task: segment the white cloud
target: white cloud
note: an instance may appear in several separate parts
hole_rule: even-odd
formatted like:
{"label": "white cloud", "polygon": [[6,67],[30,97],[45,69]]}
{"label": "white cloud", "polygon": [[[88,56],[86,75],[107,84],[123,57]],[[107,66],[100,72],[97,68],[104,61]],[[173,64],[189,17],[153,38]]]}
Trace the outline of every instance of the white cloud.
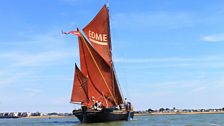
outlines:
{"label": "white cloud", "polygon": [[[78,47],[72,46],[69,46],[74,44],[64,39],[69,39],[69,37],[61,37],[60,31],[56,32],[52,30],[54,32],[50,32],[41,34],[33,34],[29,36],[25,33],[21,33],[22,39],[17,41],[5,42],[0,42],[0,44],[4,44],[4,46],[0,46],[0,87],[8,87],[21,85],[25,86],[30,84],[30,80],[31,81],[39,82],[39,78],[44,79],[42,72],[55,67],[57,65],[64,65],[71,61],[78,56]],[[56,76],[58,80],[67,80],[71,79],[63,76],[57,75],[51,75],[45,78],[49,80]],[[34,94],[31,90],[29,94]]]}
{"label": "white cloud", "polygon": [[[22,38],[24,36],[25,41],[19,40],[16,42],[1,42],[1,44],[6,44],[8,48],[9,49],[4,51],[4,48],[1,49],[0,54],[0,60],[5,61],[3,62],[8,62],[11,64],[4,64],[4,66],[10,66],[8,65],[15,66],[34,66],[47,65],[51,65],[57,62],[57,61],[62,62],[67,58],[77,57],[78,55],[78,46],[74,49],[66,45],[72,42],[69,42],[65,41],[66,37],[63,38],[59,35],[61,35],[59,31],[58,32],[52,31],[54,32],[50,32],[43,34],[36,34],[27,37],[26,33],[21,34]],[[17,49],[15,45],[22,45],[18,47]]]}
{"label": "white cloud", "polygon": [[197,93],[199,93],[207,89],[205,88],[207,87],[200,86],[202,87],[197,87],[193,89],[192,88],[192,92]]}
{"label": "white cloud", "polygon": [[9,86],[9,85],[17,83],[18,84],[22,81],[31,76],[32,76],[33,73],[31,72],[26,72],[14,71],[10,71],[8,68],[7,71],[1,71],[0,76],[0,87],[2,87]]}
{"label": "white cloud", "polygon": [[29,96],[31,96],[31,97],[36,95],[41,92],[39,89],[29,88],[25,88],[23,89],[25,93]]}
{"label": "white cloud", "polygon": [[211,42],[218,42],[223,41],[224,43],[224,33],[221,33],[217,34],[209,35],[203,36],[202,35],[201,40]]}
{"label": "white cloud", "polygon": [[23,45],[34,44],[32,45],[36,44],[40,44],[42,42],[38,41],[18,41],[14,42],[1,42],[0,45]]}
{"label": "white cloud", "polygon": [[161,58],[134,58],[130,59],[124,58],[117,58],[113,60],[118,63],[120,62],[129,63],[146,63],[161,62],[181,62],[186,61],[190,61],[194,60],[192,58],[188,58],[174,57],[163,57]]}
{"label": "white cloud", "polygon": [[[178,107],[179,106],[184,108],[185,107],[193,108],[195,107],[200,108],[204,108],[203,104],[204,104],[208,105],[205,107],[211,106],[217,104],[219,105],[223,103],[220,99],[223,95],[220,94],[220,92],[223,88],[223,79],[222,77],[218,77],[214,80],[207,79],[210,77],[206,77],[208,78],[200,79],[178,79],[180,80],[176,79],[174,81],[164,80],[164,82],[160,82],[150,83],[146,82],[145,84],[141,84],[138,89],[132,88],[131,92],[135,94],[136,97],[133,97],[133,101],[134,105],[138,107],[141,106],[139,109],[143,109],[141,107],[150,107],[155,106],[156,109],[160,106],[172,107],[174,106]],[[140,98],[138,97],[141,97],[145,100],[139,99]],[[147,99],[144,99],[145,96],[147,96]],[[209,102],[206,100],[210,99],[210,101]],[[187,104],[189,103],[195,103],[193,104]],[[194,105],[194,104],[198,104],[199,105]],[[182,105],[185,104],[184,106]]]}
{"label": "white cloud", "polygon": [[114,59],[114,62],[120,65],[124,65],[125,63],[125,67],[135,68],[139,69],[152,68],[177,67],[194,67],[199,68],[203,67],[212,68],[220,68],[224,67],[223,61],[224,63],[223,56],[221,55],[215,55],[213,56],[194,57],[190,58],[184,57],[170,57],[152,58],[118,58]]}
{"label": "white cloud", "polygon": [[[27,52],[16,52],[0,53],[0,58],[1,60],[10,62],[12,67],[13,66],[33,66],[50,65],[55,64],[55,61],[60,61],[69,57],[71,57],[75,54],[73,52],[67,51],[48,51],[46,52],[29,53]],[[9,64],[8,64],[5,66],[10,65],[10,64]]]}
{"label": "white cloud", "polygon": [[[135,13],[120,13],[112,16],[112,25],[119,27],[128,27],[130,30],[130,27],[152,27],[156,27],[161,26],[164,28],[175,28],[182,27],[191,26],[194,21],[193,22],[193,17],[191,14],[187,13],[162,12],[153,12],[155,13],[149,12],[141,12]],[[121,23],[123,24],[120,24]]]}

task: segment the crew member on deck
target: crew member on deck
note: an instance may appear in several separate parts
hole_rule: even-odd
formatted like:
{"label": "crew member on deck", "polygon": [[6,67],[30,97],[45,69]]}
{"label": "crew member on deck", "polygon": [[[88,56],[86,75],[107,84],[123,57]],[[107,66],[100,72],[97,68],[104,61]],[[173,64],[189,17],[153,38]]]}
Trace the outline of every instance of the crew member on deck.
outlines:
{"label": "crew member on deck", "polygon": [[102,105],[101,107],[102,103],[99,101],[97,101],[97,108],[95,108],[99,111],[102,110]]}
{"label": "crew member on deck", "polygon": [[98,101],[97,100],[94,104],[93,108],[96,110],[97,110],[98,105]]}
{"label": "crew member on deck", "polygon": [[124,105],[125,105],[125,109],[128,111],[131,110],[131,104],[132,103],[128,102],[127,98],[125,98]]}
{"label": "crew member on deck", "polygon": [[127,98],[125,98],[124,103],[124,105],[126,105],[128,101],[127,102]]}
{"label": "crew member on deck", "polygon": [[91,97],[92,107],[94,109],[96,109],[96,106],[95,108],[96,104],[96,101],[94,96]]}

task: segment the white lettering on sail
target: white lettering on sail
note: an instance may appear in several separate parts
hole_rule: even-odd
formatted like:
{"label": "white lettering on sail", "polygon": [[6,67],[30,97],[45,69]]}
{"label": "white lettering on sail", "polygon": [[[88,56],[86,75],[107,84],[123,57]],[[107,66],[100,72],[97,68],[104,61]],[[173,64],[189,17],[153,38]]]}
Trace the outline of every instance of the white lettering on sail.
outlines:
{"label": "white lettering on sail", "polygon": [[108,45],[108,35],[106,34],[102,34],[96,33],[92,31],[89,30],[89,38],[91,42],[101,45]]}

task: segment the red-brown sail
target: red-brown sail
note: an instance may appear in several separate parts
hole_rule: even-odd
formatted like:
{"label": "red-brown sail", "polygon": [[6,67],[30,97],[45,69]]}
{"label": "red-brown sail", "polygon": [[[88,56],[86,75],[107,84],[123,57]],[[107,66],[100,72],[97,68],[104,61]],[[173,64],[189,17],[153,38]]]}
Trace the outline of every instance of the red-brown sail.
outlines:
{"label": "red-brown sail", "polygon": [[88,94],[87,80],[88,80],[82,73],[77,66],[78,65],[75,65],[75,69],[74,80],[72,92],[71,98],[71,102],[83,102],[87,103],[89,101]]}
{"label": "red-brown sail", "polygon": [[96,50],[104,59],[111,67],[112,62],[111,51],[111,42],[110,31],[109,18],[109,14],[108,9],[105,4],[103,7],[90,23],[86,26],[83,30],[85,34],[90,41],[93,46]]}
{"label": "red-brown sail", "polygon": [[[92,84],[92,88],[89,88],[89,97],[93,96],[97,99],[99,99],[101,97],[106,99],[107,105],[108,106],[113,106],[118,104],[117,100],[115,98],[113,91],[113,87],[112,70],[108,64],[106,62],[86,40],[82,34],[81,37],[79,39],[80,48],[82,48],[82,52],[80,52],[81,60],[81,68],[83,68],[82,70],[87,73],[88,77]],[[93,91],[96,90],[101,96],[99,97],[95,97],[95,94],[90,92]],[[103,102],[105,101],[100,101]]]}
{"label": "red-brown sail", "polygon": [[[94,105],[94,100],[98,100],[98,98],[102,97],[102,94],[101,93],[93,84],[94,81],[90,78],[89,80],[88,78],[88,87],[89,91],[88,89],[89,102],[87,106],[90,107]],[[82,38],[80,37],[78,37],[79,46],[80,60],[80,64],[82,73],[86,76],[86,77],[90,75],[88,75],[87,62],[88,58],[86,58],[86,54],[87,55],[85,51],[83,46],[84,46],[82,42]],[[105,104],[106,106],[106,102],[104,102]],[[101,98],[100,100],[102,100]],[[104,99],[103,101],[105,101]]]}

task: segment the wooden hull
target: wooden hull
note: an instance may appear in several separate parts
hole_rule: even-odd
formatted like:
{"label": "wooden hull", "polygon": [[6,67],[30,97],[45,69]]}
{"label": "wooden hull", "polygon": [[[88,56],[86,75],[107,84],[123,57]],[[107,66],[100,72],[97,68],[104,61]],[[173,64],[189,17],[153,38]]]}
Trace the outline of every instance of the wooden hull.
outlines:
{"label": "wooden hull", "polygon": [[85,111],[79,110],[74,110],[73,113],[80,121],[82,123],[92,123],[103,122],[114,121],[125,120],[127,121],[133,118],[134,116],[134,112],[132,111],[112,111],[104,110],[100,111],[90,110]]}

